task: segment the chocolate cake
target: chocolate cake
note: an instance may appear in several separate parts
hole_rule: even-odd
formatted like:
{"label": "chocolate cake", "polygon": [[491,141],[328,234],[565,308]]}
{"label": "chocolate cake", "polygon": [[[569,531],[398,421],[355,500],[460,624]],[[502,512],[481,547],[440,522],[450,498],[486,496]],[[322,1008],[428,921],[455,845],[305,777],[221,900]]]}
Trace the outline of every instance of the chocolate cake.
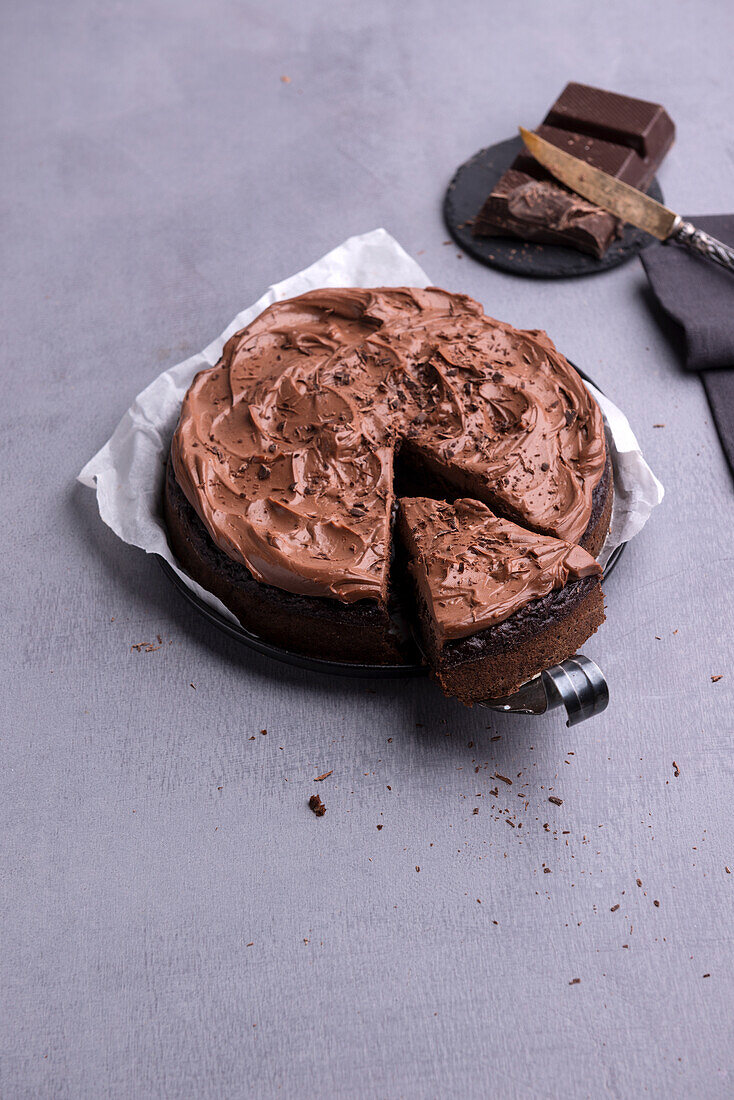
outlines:
{"label": "chocolate cake", "polygon": [[[569,83],[536,131],[546,141],[634,187],[646,191],[674,139],[676,129],[667,113],[660,105],[576,83]],[[620,223],[613,215],[586,201],[560,184],[528,152],[521,152],[500,179],[477,215],[472,230],[475,236],[515,236],[525,240],[564,245],[601,258],[620,231]]]}
{"label": "chocolate cake", "polygon": [[165,494],[165,516],[173,551],[189,574],[220,598],[250,631],[294,651],[341,661],[393,663],[409,659],[410,645],[391,611],[403,595],[399,571],[394,568],[394,507],[396,490],[451,500],[468,495],[530,531],[581,544],[596,555],[608,531],[612,499],[612,480],[600,410],[579,377],[543,332],[522,332],[486,316],[478,302],[434,288],[322,289],[273,305],[227,343],[219,364],[198,374],[187,393],[172,442]]}
{"label": "chocolate cake", "polygon": [[579,545],[532,532],[496,515],[477,500],[461,499],[452,504],[425,498],[406,498],[399,502],[398,534],[407,553],[423,647],[431,667],[443,690],[467,703],[509,695],[540,671],[573,655],[605,619],[600,581],[601,566]]}

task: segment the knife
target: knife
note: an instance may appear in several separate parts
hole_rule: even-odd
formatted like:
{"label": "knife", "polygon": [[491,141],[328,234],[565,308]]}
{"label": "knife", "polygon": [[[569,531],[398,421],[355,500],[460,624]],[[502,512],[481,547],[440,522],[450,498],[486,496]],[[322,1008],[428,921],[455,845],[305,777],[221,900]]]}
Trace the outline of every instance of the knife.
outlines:
{"label": "knife", "polygon": [[717,240],[642,192],[558,148],[532,132],[520,127],[520,133],[529,153],[561,182],[578,194],[621,219],[642,229],[665,242],[675,242],[734,272],[734,249]]}

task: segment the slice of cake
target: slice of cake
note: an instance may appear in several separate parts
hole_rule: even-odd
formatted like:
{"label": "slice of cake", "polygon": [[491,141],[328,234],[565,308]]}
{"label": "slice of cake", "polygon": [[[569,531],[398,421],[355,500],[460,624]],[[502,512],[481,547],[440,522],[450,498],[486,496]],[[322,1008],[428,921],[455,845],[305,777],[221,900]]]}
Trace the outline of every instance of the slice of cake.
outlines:
{"label": "slice of cake", "polygon": [[494,514],[486,505],[472,499],[460,499],[451,504],[422,497],[399,500],[398,533],[408,556],[408,570],[412,580],[423,650],[445,693],[468,703],[509,695],[539,672],[573,655],[605,620],[600,564],[578,544],[534,533]]}

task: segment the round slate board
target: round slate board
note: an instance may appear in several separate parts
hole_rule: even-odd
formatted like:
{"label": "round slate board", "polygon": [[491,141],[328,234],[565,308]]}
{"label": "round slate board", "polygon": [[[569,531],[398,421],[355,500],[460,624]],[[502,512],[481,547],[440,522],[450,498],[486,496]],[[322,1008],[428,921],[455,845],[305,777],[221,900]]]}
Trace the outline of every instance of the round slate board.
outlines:
{"label": "round slate board", "polygon": [[[477,213],[495,185],[523,147],[522,139],[517,136],[478,152],[458,169],[448,188],[444,201],[444,219],[452,236],[462,248],[480,262],[512,274],[540,278],[559,278],[603,272],[629,260],[654,241],[654,237],[627,224],[621,237],[612,243],[601,259],[562,246],[521,241],[517,238],[475,238],[468,223]],[[664,201],[661,190],[655,178],[647,193],[658,202]]]}

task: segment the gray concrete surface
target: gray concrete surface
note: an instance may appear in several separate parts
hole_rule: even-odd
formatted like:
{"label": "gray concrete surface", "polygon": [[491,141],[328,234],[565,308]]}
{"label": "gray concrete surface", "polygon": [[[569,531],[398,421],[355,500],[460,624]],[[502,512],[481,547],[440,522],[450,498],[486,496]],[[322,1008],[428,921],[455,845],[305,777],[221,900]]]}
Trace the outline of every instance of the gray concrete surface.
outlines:
{"label": "gray concrete surface", "polygon": [[[699,380],[681,373],[679,351],[653,315],[638,261],[600,278],[534,284],[486,270],[445,243],[439,201],[455,166],[479,148],[538,118],[569,77],[663,101],[678,124],[678,141],[659,175],[669,202],[687,215],[732,209],[734,8],[723,3],[427,2],[52,2],[3,5],[2,64],[3,347],[0,452],[3,476],[2,799],[2,1097],[355,1097],[723,1097],[732,1095],[732,714],[732,487]],[[241,652],[193,615],[150,559],[120,543],[98,520],[93,495],[73,481],[136,394],[158,371],[205,345],[245,303],[351,234],[386,226],[441,285],[475,295],[493,315],[522,326],[541,327],[626,410],[668,495],[607,586],[608,622],[586,649],[607,671],[613,698],[606,716],[571,731],[557,718],[519,720],[463,710],[425,682],[333,682]],[[321,820],[306,809],[315,788],[329,807]]]}

